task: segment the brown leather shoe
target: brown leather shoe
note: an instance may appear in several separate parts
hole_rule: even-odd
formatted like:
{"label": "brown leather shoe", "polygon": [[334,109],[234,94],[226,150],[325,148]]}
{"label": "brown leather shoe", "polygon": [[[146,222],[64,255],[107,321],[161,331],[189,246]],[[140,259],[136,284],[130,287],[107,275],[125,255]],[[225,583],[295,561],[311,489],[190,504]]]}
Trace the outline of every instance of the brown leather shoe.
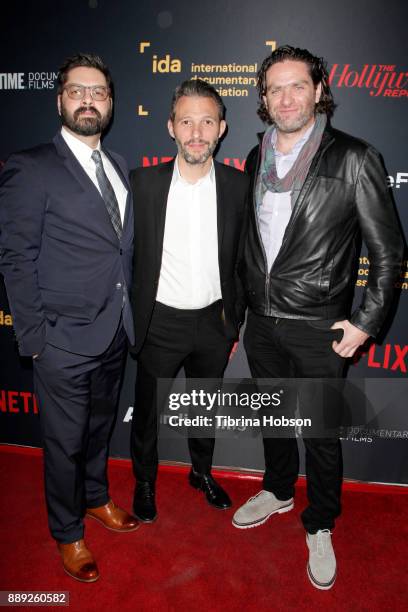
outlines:
{"label": "brown leather shoe", "polygon": [[63,567],[66,573],[75,579],[82,582],[95,582],[99,577],[99,571],[90,551],[87,548],[83,539],[67,544],[57,542],[58,549],[62,557]]}
{"label": "brown leather shoe", "polygon": [[103,506],[95,508],[88,508],[86,512],[86,516],[94,519],[100,522],[108,529],[118,532],[128,532],[136,530],[140,525],[138,520],[127,512],[116,506],[112,500],[109,500],[109,502]]}

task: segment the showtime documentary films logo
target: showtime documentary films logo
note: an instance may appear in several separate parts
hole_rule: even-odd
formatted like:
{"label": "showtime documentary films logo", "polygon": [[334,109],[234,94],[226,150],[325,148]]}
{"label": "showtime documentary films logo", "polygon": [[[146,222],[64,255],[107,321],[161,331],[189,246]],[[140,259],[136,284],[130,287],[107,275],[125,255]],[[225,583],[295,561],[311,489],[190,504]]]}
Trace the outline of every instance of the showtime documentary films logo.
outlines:
{"label": "showtime documentary films logo", "polygon": [[0,90],[53,90],[56,85],[57,73],[52,71],[49,72],[45,71],[35,71],[31,72],[4,72],[0,73]]}
{"label": "showtime documentary films logo", "polygon": [[350,64],[341,65],[336,63],[332,66],[329,76],[329,82],[330,86],[340,88],[353,88],[364,89],[368,91],[370,96],[375,97],[408,98],[408,72],[397,69],[396,65],[366,64],[355,67]]}

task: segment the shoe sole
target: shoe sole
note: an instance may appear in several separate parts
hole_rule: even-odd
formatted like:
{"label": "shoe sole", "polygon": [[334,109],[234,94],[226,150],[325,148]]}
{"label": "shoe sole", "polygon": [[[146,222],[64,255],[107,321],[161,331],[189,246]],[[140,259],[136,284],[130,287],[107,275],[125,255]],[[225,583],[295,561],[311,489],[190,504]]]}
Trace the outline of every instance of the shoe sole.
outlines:
{"label": "shoe sole", "polygon": [[265,523],[272,515],[277,514],[282,514],[291,511],[294,507],[294,502],[293,502],[287,506],[282,507],[276,510],[264,517],[257,521],[250,523],[243,524],[237,523],[233,518],[232,522],[233,526],[239,529],[247,529],[256,527],[261,525]]}
{"label": "shoe sole", "polygon": [[141,525],[136,525],[135,527],[123,529],[116,529],[108,526],[100,519],[94,516],[87,513],[86,513],[85,517],[93,519],[102,525],[107,529],[114,532],[119,533],[128,533],[137,530],[140,526]]}
{"label": "shoe sole", "polygon": [[307,566],[307,574],[310,581],[314,587],[320,590],[328,590],[333,587],[334,584],[336,579],[337,573],[336,571],[332,579],[329,583],[321,583],[316,580],[311,572],[309,564]]}
{"label": "shoe sole", "polygon": [[64,565],[63,568],[63,569],[68,576],[69,574],[69,576],[77,581],[84,583],[92,583],[97,581],[100,577],[100,575],[96,576],[95,578],[87,579],[82,579],[69,572],[65,567]]}

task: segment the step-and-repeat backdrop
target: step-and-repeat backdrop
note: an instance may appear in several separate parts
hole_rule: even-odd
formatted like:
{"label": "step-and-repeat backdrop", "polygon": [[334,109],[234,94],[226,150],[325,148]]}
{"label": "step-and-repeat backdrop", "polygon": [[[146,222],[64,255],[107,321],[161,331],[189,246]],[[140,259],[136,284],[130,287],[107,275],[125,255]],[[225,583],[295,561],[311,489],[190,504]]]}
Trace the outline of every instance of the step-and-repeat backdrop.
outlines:
{"label": "step-and-repeat backdrop", "polygon": [[[328,60],[331,86],[338,106],[332,125],[370,142],[383,154],[388,173],[388,181],[404,228],[408,227],[408,167],[408,61],[406,41],[407,6],[399,0],[344,0],[340,2],[289,0],[204,0],[196,4],[188,0],[59,0],[26,1],[3,5],[0,68],[0,164],[13,152],[51,139],[59,127],[56,105],[56,72],[64,57],[78,51],[99,53],[109,66],[115,81],[115,119],[106,140],[107,146],[125,155],[130,167],[155,165],[174,156],[175,148],[166,128],[172,91],[183,79],[200,77],[208,81],[219,91],[227,108],[228,133],[218,152],[218,160],[241,169],[262,125],[257,117],[256,73],[264,57],[278,45],[287,44],[304,47]],[[343,441],[345,477],[384,482],[408,483],[408,420],[399,389],[407,371],[407,263],[395,288],[400,300],[381,338],[366,352],[361,352],[350,366],[349,378],[382,378],[390,393],[385,408],[389,413],[388,425],[379,429],[353,434]],[[13,323],[4,287],[0,281],[0,442],[41,446],[37,403],[32,391],[31,361],[19,358],[13,332]],[[214,465],[262,469],[264,464],[260,437],[217,440]],[[111,450],[113,456],[129,457],[129,438],[136,364],[128,359]],[[185,440],[163,437],[160,442],[161,460],[189,461]],[[250,376],[243,349],[240,345],[225,373],[229,378]],[[367,279],[370,263],[363,249],[358,262],[356,300],[360,300]]]}

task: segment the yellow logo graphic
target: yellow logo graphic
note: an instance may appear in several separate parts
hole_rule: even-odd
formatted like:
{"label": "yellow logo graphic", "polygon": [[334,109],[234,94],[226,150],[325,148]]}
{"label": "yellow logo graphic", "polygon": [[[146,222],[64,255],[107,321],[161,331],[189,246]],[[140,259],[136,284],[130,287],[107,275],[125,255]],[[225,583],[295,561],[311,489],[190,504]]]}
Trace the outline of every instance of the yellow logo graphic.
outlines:
{"label": "yellow logo graphic", "polygon": [[0,310],[0,325],[3,326],[11,326],[13,325],[12,316],[9,314],[4,313],[4,311],[2,310]]}
{"label": "yellow logo graphic", "polygon": [[275,51],[277,46],[277,42],[273,40],[268,40],[270,41],[265,41],[265,45],[271,47],[271,52]]}
{"label": "yellow logo graphic", "polygon": [[153,55],[152,64],[152,73],[177,73],[181,72],[181,66],[182,68],[181,60],[175,58],[171,58],[170,54],[166,54],[165,57],[160,59],[157,55]]}
{"label": "yellow logo graphic", "polygon": [[150,47],[150,42],[146,42],[148,41],[144,42],[140,42],[139,47],[139,51],[140,53],[144,53],[145,48]]}
{"label": "yellow logo graphic", "polygon": [[[195,79],[200,78],[213,86],[222,97],[248,97],[251,89],[256,88],[258,67],[257,62],[242,64],[231,61],[227,63],[207,64],[198,59],[194,58],[189,61],[191,74],[188,78]],[[161,50],[154,53],[155,44],[150,41],[144,40],[138,42],[139,53],[146,55],[151,64],[152,73],[157,75],[170,73],[177,74],[182,72],[182,68],[185,64],[184,60],[174,57],[170,53]],[[144,104],[139,103],[136,107],[136,112],[139,117],[149,116],[149,112]],[[277,49],[278,44],[276,40],[263,40],[265,46],[270,48],[271,52]]]}

